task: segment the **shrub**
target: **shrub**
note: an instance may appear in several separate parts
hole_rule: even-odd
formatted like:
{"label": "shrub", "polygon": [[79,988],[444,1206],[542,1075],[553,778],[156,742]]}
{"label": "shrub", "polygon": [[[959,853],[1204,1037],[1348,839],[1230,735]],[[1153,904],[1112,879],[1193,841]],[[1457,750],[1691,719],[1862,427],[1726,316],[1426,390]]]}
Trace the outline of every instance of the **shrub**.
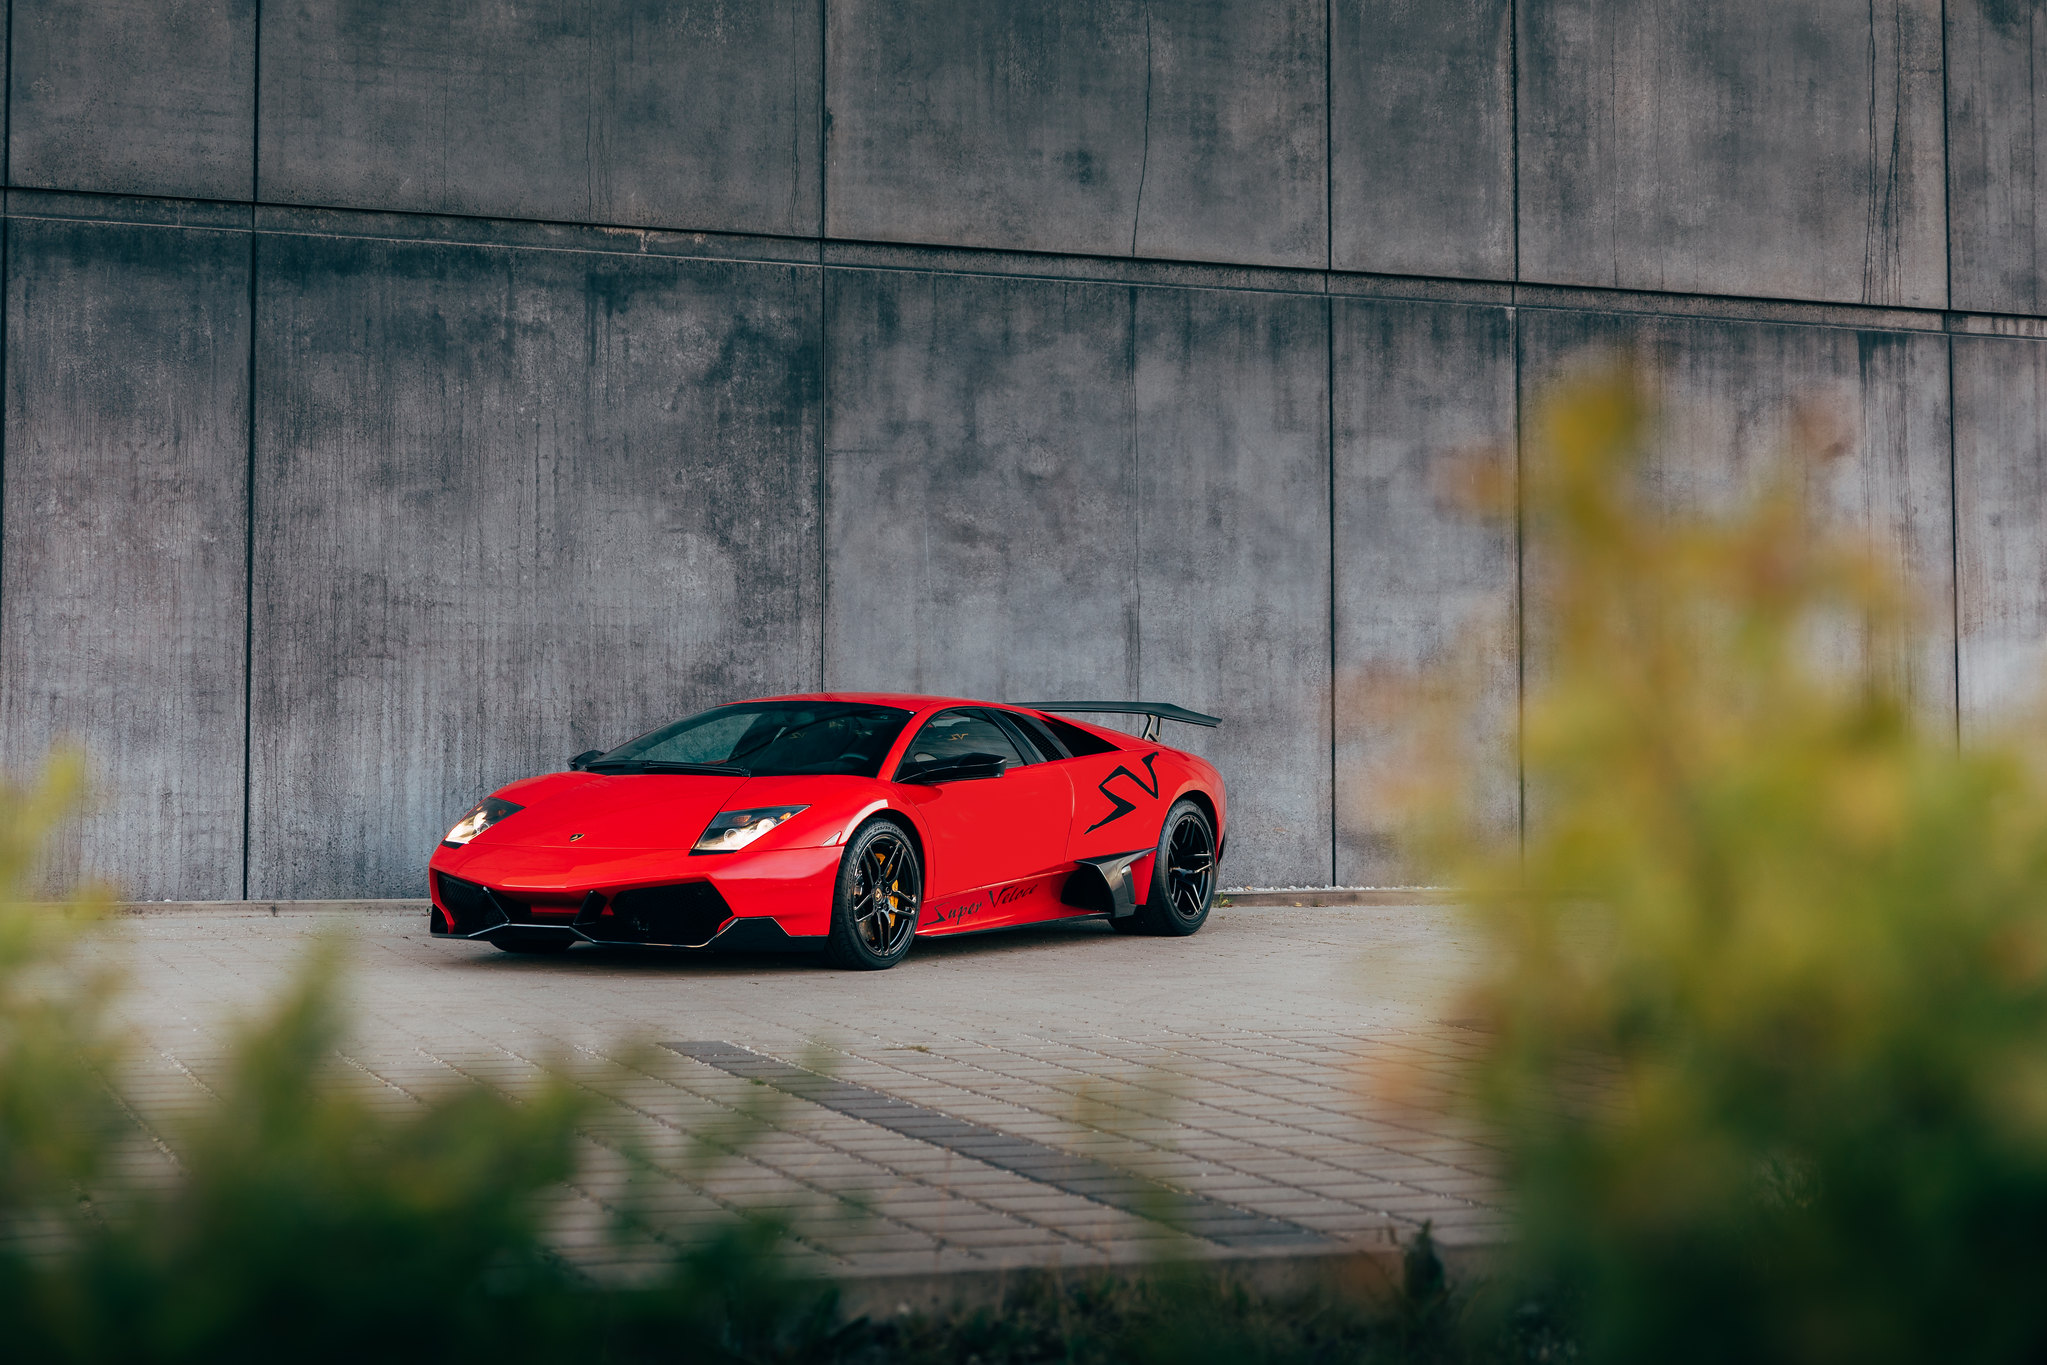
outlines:
{"label": "shrub", "polygon": [[1501,966],[1481,996],[1492,1040],[1479,1091],[1507,1141],[1529,1273],[1572,1292],[1593,1360],[1862,1362],[2036,1358],[2047,1351],[2047,1264],[2047,779],[2031,736],[1957,744],[1951,715],[1915,703],[1906,680],[1915,624],[1905,594],[1871,547],[1840,537],[1808,505],[1827,453],[1793,447],[1761,492],[1727,514],[1673,513],[1657,505],[1647,463],[1658,420],[1636,375],[1624,367],[1573,380],[1531,415],[1522,486],[1526,565],[1525,841],[1440,822],[1432,834],[1493,934]]}
{"label": "shrub", "polygon": [[[835,1331],[829,1287],[790,1278],[778,1257],[779,1229],[764,1221],[740,1221],[674,1253],[638,1288],[594,1287],[548,1250],[543,1222],[548,1198],[576,1171],[576,1140],[588,1093],[560,1070],[517,1099],[472,1086],[394,1114],[331,1082],[344,1022],[337,1004],[338,948],[314,953],[291,990],[237,1036],[217,1101],[171,1138],[176,1178],[135,1181],[117,1156],[140,1135],[112,1090],[124,1057],[105,1016],[112,985],[83,950],[110,903],[92,891],[53,906],[23,897],[37,847],[77,794],[76,762],[60,761],[34,789],[0,785],[0,1313],[11,1358],[44,1361],[177,1361],[418,1359],[507,1362],[572,1359],[777,1360],[814,1356]],[[629,1217],[612,1234],[634,1236]]]}

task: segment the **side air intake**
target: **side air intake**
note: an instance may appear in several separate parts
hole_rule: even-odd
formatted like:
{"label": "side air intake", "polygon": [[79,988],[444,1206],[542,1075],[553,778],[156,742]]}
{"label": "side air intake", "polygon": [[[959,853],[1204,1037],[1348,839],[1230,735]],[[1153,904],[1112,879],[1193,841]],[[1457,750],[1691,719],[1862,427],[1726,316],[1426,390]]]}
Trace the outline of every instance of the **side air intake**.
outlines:
{"label": "side air intake", "polygon": [[509,923],[509,917],[486,887],[442,873],[435,873],[436,885],[441,906],[451,921],[451,933],[458,935],[472,935]]}

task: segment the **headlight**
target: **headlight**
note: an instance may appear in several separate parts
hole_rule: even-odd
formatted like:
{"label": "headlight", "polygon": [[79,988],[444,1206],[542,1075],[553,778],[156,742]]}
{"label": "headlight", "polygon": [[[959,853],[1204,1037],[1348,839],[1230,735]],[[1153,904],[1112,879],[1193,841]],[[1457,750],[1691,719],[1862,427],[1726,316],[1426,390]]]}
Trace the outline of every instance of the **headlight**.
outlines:
{"label": "headlight", "polygon": [[698,853],[722,853],[741,850],[808,806],[794,806],[730,811],[718,814],[699,838],[692,851]]}
{"label": "headlight", "polygon": [[448,831],[443,841],[445,846],[458,846],[466,844],[500,820],[522,809],[520,805],[494,797],[489,797],[480,802],[468,812]]}

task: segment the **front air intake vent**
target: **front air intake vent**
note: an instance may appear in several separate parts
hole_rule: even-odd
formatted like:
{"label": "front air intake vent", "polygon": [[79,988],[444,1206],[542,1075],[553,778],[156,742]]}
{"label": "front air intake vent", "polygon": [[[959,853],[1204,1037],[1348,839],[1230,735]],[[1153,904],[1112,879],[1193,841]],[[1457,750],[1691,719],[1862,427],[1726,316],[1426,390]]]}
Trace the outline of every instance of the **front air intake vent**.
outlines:
{"label": "front air intake vent", "polygon": [[693,882],[635,889],[618,893],[610,902],[609,911],[585,930],[594,936],[616,941],[668,946],[698,947],[708,943],[733,913],[710,882]]}
{"label": "front air intake vent", "polygon": [[509,918],[486,887],[442,873],[435,873],[439,901],[451,921],[452,932],[458,935],[474,934],[507,923]]}

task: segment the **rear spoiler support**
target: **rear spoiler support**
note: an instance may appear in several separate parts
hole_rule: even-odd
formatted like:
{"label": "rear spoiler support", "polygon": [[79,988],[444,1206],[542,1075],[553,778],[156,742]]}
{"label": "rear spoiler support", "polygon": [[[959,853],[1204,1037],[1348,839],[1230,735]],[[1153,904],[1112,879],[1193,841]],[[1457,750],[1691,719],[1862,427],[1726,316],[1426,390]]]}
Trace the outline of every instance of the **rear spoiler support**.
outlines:
{"label": "rear spoiler support", "polygon": [[1101,714],[1128,714],[1145,716],[1147,720],[1140,738],[1146,742],[1158,742],[1160,721],[1168,720],[1210,728],[1218,727],[1222,723],[1220,718],[1164,703],[1103,701],[1071,701],[1063,702],[1025,704],[1031,709],[1049,713]]}

